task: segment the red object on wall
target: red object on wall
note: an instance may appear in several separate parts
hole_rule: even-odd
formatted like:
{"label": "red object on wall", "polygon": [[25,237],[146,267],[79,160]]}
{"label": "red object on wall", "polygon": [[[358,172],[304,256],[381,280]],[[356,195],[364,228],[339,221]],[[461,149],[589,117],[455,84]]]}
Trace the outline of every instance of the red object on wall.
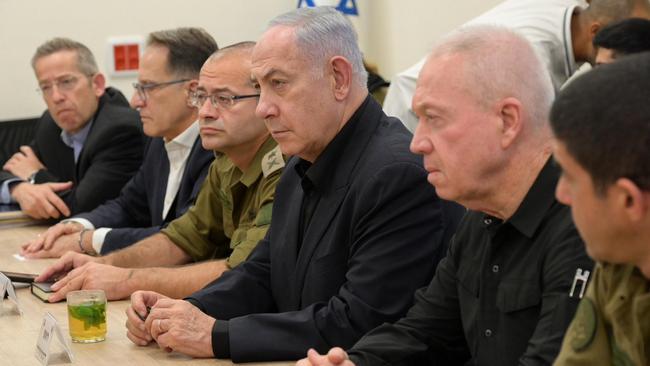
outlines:
{"label": "red object on wall", "polygon": [[137,71],[139,63],[139,44],[124,44],[120,45],[113,45],[114,61],[114,67],[115,71]]}

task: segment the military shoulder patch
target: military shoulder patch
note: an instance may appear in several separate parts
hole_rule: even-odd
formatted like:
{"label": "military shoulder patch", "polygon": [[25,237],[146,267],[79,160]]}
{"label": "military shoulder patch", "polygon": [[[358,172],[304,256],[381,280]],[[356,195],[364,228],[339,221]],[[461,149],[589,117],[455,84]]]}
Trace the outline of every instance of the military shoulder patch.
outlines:
{"label": "military shoulder patch", "polygon": [[569,336],[571,340],[570,345],[575,352],[580,352],[586,350],[594,340],[597,328],[597,322],[598,320],[594,303],[588,297],[584,297],[581,301],[576,312]]}
{"label": "military shoulder patch", "polygon": [[285,162],[279,146],[276,147],[264,155],[261,162],[262,168],[263,176],[266,177],[285,166]]}

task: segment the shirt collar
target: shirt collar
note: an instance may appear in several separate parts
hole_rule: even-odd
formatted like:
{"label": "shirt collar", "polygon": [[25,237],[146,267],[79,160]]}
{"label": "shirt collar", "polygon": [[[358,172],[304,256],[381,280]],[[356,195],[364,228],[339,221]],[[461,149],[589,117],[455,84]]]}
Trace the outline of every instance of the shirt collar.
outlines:
{"label": "shirt collar", "polygon": [[327,185],[327,182],[334,178],[332,172],[336,171],[340,159],[343,158],[341,153],[350,142],[351,144],[351,139],[367,105],[371,97],[369,94],[364,101],[334,138],[326,147],[313,164],[302,159],[295,165],[296,171],[303,180],[307,179],[309,183],[303,183],[303,189],[307,188],[309,189],[313,188],[318,189]]}
{"label": "shirt collar", "polygon": [[172,150],[183,149],[187,149],[192,148],[199,134],[199,125],[198,121],[196,121],[193,123],[180,134],[170,141],[165,143],[165,148],[168,152]]}
{"label": "shirt collar", "polygon": [[549,158],[519,207],[508,221],[515,228],[529,238],[532,238],[545,216],[548,210],[555,201],[555,188],[559,178],[560,171],[554,164],[551,157]]}
{"label": "shirt collar", "polygon": [[571,27],[573,15],[577,5],[566,7],[563,22],[564,23],[563,32],[563,42],[565,50],[565,69],[566,77],[568,78],[572,76],[578,68],[578,65],[576,64],[572,41],[572,36]]}
{"label": "shirt collar", "polygon": [[61,132],[60,137],[64,144],[69,147],[73,148],[75,142],[81,145],[83,145],[85,142],[89,133],[92,123],[93,125],[93,120],[90,120],[82,129],[77,132],[73,134],[69,134],[69,133],[63,130]]}

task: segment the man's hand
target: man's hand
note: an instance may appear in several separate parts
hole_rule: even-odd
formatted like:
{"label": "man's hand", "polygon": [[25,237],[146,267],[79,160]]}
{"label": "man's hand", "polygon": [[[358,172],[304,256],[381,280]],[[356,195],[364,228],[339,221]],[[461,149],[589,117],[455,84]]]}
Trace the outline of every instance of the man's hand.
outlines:
{"label": "man's hand", "polygon": [[66,217],[70,215],[70,210],[64,202],[56,193],[57,192],[72,188],[72,182],[58,183],[31,184],[23,182],[13,186],[11,190],[11,194],[20,206],[22,211],[29,216],[37,219],[58,218],[63,214]]}
{"label": "man's hand", "polygon": [[2,169],[26,181],[33,173],[45,168],[44,166],[29,146],[24,145],[20,147],[20,152],[16,152],[4,165]]}
{"label": "man's hand", "polygon": [[160,348],[168,352],[177,351],[195,357],[205,358],[214,357],[212,346],[212,329],[216,319],[205,314],[188,302],[183,300],[159,299],[153,307],[145,322],[145,327],[151,336],[158,344]]}
{"label": "man's hand", "polygon": [[127,319],[126,324],[127,332],[127,336],[134,344],[141,346],[147,346],[153,339],[147,328],[145,326],[145,321],[149,314],[150,309],[154,306],[159,299],[167,299],[168,297],[152,291],[136,291],[131,296],[131,304],[126,310]]}
{"label": "man's hand", "polygon": [[349,360],[346,352],[342,349],[338,347],[330,349],[327,355],[321,355],[313,349],[309,349],[307,356],[309,357],[299,360],[296,364],[296,366],[334,366],[338,365],[343,366],[354,366],[354,364]]}
{"label": "man's hand", "polygon": [[[51,287],[55,292],[50,297],[50,302],[56,302],[65,299],[68,292],[78,290],[85,290],[100,289],[104,290],[107,300],[118,300],[126,298],[132,293],[129,286],[129,281],[133,275],[135,269],[123,268],[113,266],[97,262],[100,258],[90,257],[93,260],[71,270],[67,275],[56,282]],[[69,254],[82,255],[77,253],[71,253]]]}
{"label": "man's hand", "polygon": [[75,222],[66,222],[57,224],[48,228],[46,232],[37,236],[36,238],[22,245],[20,254],[29,258],[54,258],[59,257],[68,251],[75,251],[80,252],[78,241],[79,237],[78,233],[83,229],[83,225]]}

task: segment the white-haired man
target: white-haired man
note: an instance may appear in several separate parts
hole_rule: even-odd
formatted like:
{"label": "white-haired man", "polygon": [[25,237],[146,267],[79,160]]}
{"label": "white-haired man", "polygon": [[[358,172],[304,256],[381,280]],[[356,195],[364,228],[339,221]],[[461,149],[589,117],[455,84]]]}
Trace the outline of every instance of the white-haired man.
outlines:
{"label": "white-haired man", "polygon": [[442,202],[428,184],[420,158],[408,151],[410,135],[398,120],[386,117],[379,106],[368,94],[363,66],[355,32],[345,17],[332,8],[302,8],[275,18],[254,49],[252,57],[252,74],[261,87],[257,111],[285,155],[295,155],[287,164],[276,190],[271,227],[247,261],[223,275],[211,285],[184,300],[169,300],[151,292],[138,292],[132,296],[132,304],[137,305],[141,316],[146,314],[145,304],[152,309],[143,325],[132,311],[128,319],[135,333],[145,328],[161,348],[176,350],[193,356],[229,358],[236,362],[297,359],[312,345],[323,351],[341,343],[351,346],[365,332],[381,323],[396,321],[410,307],[414,290],[428,283],[462,210],[458,205]]}
{"label": "white-haired man", "polygon": [[338,364],[379,365],[425,364],[456,365],[469,363],[475,365],[527,365],[550,364],[557,354],[565,331],[575,311],[581,292],[571,287],[577,272],[590,271],[593,264],[586,254],[567,207],[555,200],[554,193],[559,171],[550,160],[551,146],[548,112],[554,93],[550,79],[527,40],[509,30],[493,26],[464,28],[451,35],[432,51],[421,73],[413,102],[419,121],[410,149],[423,155],[429,182],[434,185],[439,196],[459,202],[469,209],[431,283],[416,294],[415,303],[406,316],[394,324],[384,324],[364,336],[350,351],[351,362],[339,347],[324,357],[311,350],[301,365],[325,365]]}

